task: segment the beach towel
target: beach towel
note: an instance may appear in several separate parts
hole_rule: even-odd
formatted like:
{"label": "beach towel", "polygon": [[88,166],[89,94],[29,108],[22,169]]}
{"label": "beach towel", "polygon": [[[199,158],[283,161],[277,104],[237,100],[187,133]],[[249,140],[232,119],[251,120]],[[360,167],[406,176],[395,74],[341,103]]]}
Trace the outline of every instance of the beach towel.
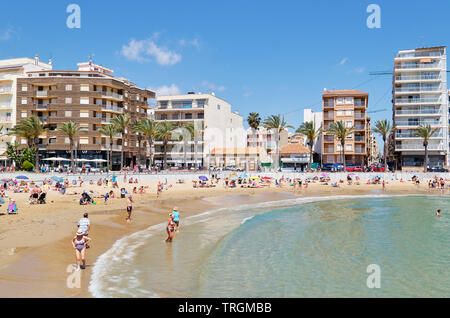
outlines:
{"label": "beach towel", "polygon": [[8,205],[8,214],[18,214],[17,210],[17,206],[16,203],[12,203]]}

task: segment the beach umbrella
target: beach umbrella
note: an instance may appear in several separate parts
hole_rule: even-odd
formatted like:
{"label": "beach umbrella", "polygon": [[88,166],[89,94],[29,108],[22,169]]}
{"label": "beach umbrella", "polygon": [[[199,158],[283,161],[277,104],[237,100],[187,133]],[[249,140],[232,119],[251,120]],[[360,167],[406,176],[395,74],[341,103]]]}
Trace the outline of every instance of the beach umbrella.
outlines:
{"label": "beach umbrella", "polygon": [[55,176],[54,175],[51,179],[57,182],[62,182],[65,180],[63,178]]}
{"label": "beach umbrella", "polygon": [[248,175],[244,174],[243,174],[238,177],[242,178],[248,178]]}
{"label": "beach umbrella", "polygon": [[21,179],[25,180],[30,179],[28,177],[21,175],[20,175],[15,178],[17,179]]}
{"label": "beach umbrella", "polygon": [[199,176],[199,179],[202,181],[208,181],[208,178],[205,176]]}
{"label": "beach umbrella", "polygon": [[251,177],[250,178],[250,179],[255,180],[259,179],[261,178],[257,176],[253,176]]}

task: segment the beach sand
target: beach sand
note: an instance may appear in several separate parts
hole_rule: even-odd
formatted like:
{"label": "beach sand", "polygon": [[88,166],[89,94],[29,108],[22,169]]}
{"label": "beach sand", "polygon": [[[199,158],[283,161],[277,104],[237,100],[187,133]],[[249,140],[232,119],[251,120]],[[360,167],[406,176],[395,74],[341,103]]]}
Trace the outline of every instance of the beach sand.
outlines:
{"label": "beach sand", "polygon": [[[94,200],[101,203],[97,205],[79,206],[80,195],[63,195],[53,191],[48,194],[46,205],[26,205],[29,194],[8,194],[18,202],[19,215],[6,215],[6,204],[0,208],[4,210],[0,216],[0,297],[92,297],[88,290],[91,272],[96,259],[105,252],[120,238],[153,225],[159,224],[167,221],[169,213],[174,206],[179,207],[181,220],[185,217],[213,209],[255,203],[288,199],[302,196],[307,197],[320,196],[377,194],[411,194],[438,195],[442,194],[438,189],[428,189],[428,183],[423,180],[420,186],[410,182],[389,181],[384,191],[381,185],[366,185],[362,179],[360,185],[349,185],[345,183],[336,188],[316,182],[295,191],[286,183],[280,188],[276,187],[251,189],[241,188],[225,189],[220,183],[214,188],[194,188],[188,177],[185,184],[178,184],[173,180],[169,180],[170,186],[165,189],[158,200],[156,196],[157,181],[140,182],[139,186],[148,186],[145,194],[133,194],[134,204],[131,224],[125,221],[126,200],[118,198],[108,200],[106,206],[101,198]],[[70,242],[77,228],[77,221],[88,211],[91,224],[90,236],[92,239],[91,248],[87,250],[87,266],[81,275],[81,288],[68,288],[66,282],[75,261],[75,254]],[[70,187],[67,192],[93,191],[99,196],[112,189],[84,183],[82,187]],[[122,184],[119,177],[119,188],[124,187],[131,192],[135,184]],[[116,196],[120,196],[119,189],[114,189]],[[444,194],[448,195],[449,190],[444,190]],[[160,248],[165,248],[163,241]]]}

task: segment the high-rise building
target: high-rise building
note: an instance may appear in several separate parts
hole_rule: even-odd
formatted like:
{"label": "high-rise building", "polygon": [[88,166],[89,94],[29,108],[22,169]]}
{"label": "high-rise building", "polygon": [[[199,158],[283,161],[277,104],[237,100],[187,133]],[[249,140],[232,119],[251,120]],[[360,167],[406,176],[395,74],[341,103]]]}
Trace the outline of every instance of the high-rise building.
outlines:
{"label": "high-rise building", "polygon": [[353,128],[353,132],[349,135],[345,141],[345,159],[346,165],[365,165],[367,153],[367,134],[366,130],[367,124],[368,93],[355,90],[339,90],[331,91],[325,90],[322,95],[323,103],[323,118],[322,155],[323,165],[326,166],[332,164],[343,164],[341,143],[335,136],[326,132],[330,128],[330,124],[335,122],[342,121],[347,128]]}
{"label": "high-rise building", "polygon": [[6,142],[11,142],[15,140],[15,136],[9,136],[8,132],[16,123],[17,78],[25,75],[28,71],[51,70],[53,65],[45,63],[39,61],[39,58],[36,54],[35,58],[18,58],[14,59],[0,60],[0,125],[2,129],[0,132],[1,136],[0,141],[0,160],[5,162],[6,158],[5,153],[7,146]]}
{"label": "high-rise building", "polygon": [[[189,168],[196,166],[207,168],[209,167],[209,155],[213,149],[234,148],[245,148],[245,131],[243,127],[243,118],[237,112],[233,112],[229,103],[220,98],[216,97],[214,93],[208,94],[190,92],[184,95],[157,96],[157,106],[155,110],[155,122],[169,122],[177,126],[181,127],[186,124],[193,123],[198,132],[187,143],[188,148],[185,152],[185,142],[176,140],[169,140],[167,147],[167,162],[168,166],[176,166],[180,167],[184,165],[185,155],[187,164]],[[162,141],[155,141],[155,163],[162,164],[164,157],[164,147]]]}
{"label": "high-rise building", "polygon": [[[37,116],[49,131],[40,137],[39,144],[41,158],[56,157],[70,158],[69,145],[69,138],[56,129],[64,122],[72,121],[80,125],[80,132],[75,141],[76,158],[88,160],[109,160],[110,147],[110,139],[99,132],[100,127],[111,123],[112,118],[120,114],[130,114],[130,125],[138,120],[148,118],[149,100],[155,98],[155,92],[145,89],[140,89],[133,83],[125,79],[112,76],[113,71],[102,66],[89,62],[77,64],[80,68],[76,71],[40,70],[27,72],[25,76],[17,77],[17,121],[32,116]],[[128,129],[122,134],[118,134],[112,139],[113,163],[113,169],[119,168],[121,154],[124,150],[124,162],[126,166],[132,166],[137,163],[139,159],[145,160],[148,153],[148,146],[145,138]],[[28,140],[19,137],[21,145],[26,145]]]}
{"label": "high-rise building", "polygon": [[428,166],[448,166],[448,160],[449,145],[448,120],[449,113],[448,104],[447,79],[446,46],[423,48],[399,51],[395,59],[393,81],[393,119],[396,126],[395,141],[395,151],[400,157],[401,170],[408,171],[421,170],[424,165],[425,151],[422,139],[415,134],[417,128],[428,124],[433,128],[439,129],[430,140],[428,145],[429,157]]}
{"label": "high-rise building", "polygon": [[[317,131],[321,126],[322,128],[323,118],[323,112],[315,112],[311,109],[304,109],[304,118],[303,122],[314,122],[315,128]],[[314,142],[314,147],[313,151],[318,154],[322,154],[322,134],[319,134],[319,135]],[[308,141],[306,137],[305,139],[305,146]]]}

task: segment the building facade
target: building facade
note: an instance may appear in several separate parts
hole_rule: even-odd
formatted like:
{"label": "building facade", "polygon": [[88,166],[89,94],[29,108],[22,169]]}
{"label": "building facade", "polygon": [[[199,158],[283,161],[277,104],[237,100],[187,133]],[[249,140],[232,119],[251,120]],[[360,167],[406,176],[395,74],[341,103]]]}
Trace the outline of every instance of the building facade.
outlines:
{"label": "building facade", "polygon": [[367,119],[368,93],[355,90],[341,90],[329,91],[325,90],[322,95],[323,103],[323,121],[322,126],[323,130],[322,143],[322,154],[323,166],[334,164],[343,164],[342,151],[340,142],[335,136],[326,132],[330,127],[331,123],[342,121],[347,128],[353,128],[353,132],[349,135],[345,141],[345,159],[346,165],[365,165],[367,153]]}
{"label": "building facade", "polygon": [[379,151],[377,143],[375,136],[372,131],[371,126],[371,121],[369,117],[367,117],[367,126],[366,130],[367,142],[366,141],[367,149],[367,153],[366,162],[367,166],[370,166],[378,163],[379,153]]}
{"label": "building facade", "polygon": [[39,61],[39,57],[35,55],[35,58],[18,58],[14,59],[0,60],[0,125],[2,128],[0,142],[0,160],[6,160],[5,152],[7,148],[7,142],[12,142],[16,140],[16,137],[8,135],[10,129],[16,124],[17,120],[16,116],[17,110],[17,78],[23,76],[30,71],[51,70],[53,65],[45,63]]}
{"label": "building facade", "polygon": [[[62,133],[57,131],[62,123],[72,121],[80,125],[80,132],[75,141],[76,158],[88,160],[98,159],[109,160],[110,146],[109,138],[100,133],[99,129],[103,126],[111,123],[111,119],[120,114],[129,114],[131,125],[138,120],[148,118],[149,99],[155,98],[155,92],[139,88],[128,80],[112,76],[112,70],[89,62],[79,64],[79,71],[64,71],[50,70],[30,71],[24,76],[17,78],[17,121],[32,116],[37,116],[49,131],[40,137],[39,145],[41,158],[56,157],[70,158],[69,139]],[[148,155],[146,140],[129,129],[122,134],[117,134],[113,139],[113,169],[120,168],[120,155],[123,150],[125,166],[132,166]],[[20,144],[26,147],[27,141],[21,137]]]}
{"label": "building facade", "polygon": [[[188,169],[196,166],[200,168],[208,168],[210,164],[209,159],[209,155],[213,149],[226,148],[241,148],[245,147],[245,131],[243,127],[243,118],[237,112],[233,112],[229,103],[220,98],[216,97],[214,93],[208,94],[195,93],[191,92],[184,95],[158,96],[157,101],[157,106],[154,111],[155,122],[169,122],[176,126],[181,127],[186,124],[193,123],[196,128],[197,133],[187,142],[176,140],[175,136],[168,142],[167,149],[167,162],[168,166],[177,167],[183,166],[185,155]],[[162,164],[164,155],[163,141],[155,141],[155,163]],[[184,149],[186,144],[189,149]],[[184,133],[180,132],[180,136]]]}
{"label": "building facade", "polygon": [[447,80],[446,46],[399,51],[395,59],[393,79],[393,120],[397,128],[395,135],[395,151],[399,156],[402,170],[409,171],[420,170],[424,163],[425,151],[422,139],[414,134],[419,126],[428,124],[433,128],[438,128],[437,133],[430,139],[428,148],[429,152],[429,166],[448,166],[449,138],[448,127],[449,117]]}
{"label": "building facade", "polygon": [[[314,122],[315,128],[317,131],[321,126],[322,128],[323,120],[323,112],[315,112],[311,109],[304,109],[304,117],[303,122]],[[314,147],[313,151],[318,154],[322,154],[322,134],[319,134],[319,135],[314,142]],[[308,140],[305,139],[305,147]]]}

